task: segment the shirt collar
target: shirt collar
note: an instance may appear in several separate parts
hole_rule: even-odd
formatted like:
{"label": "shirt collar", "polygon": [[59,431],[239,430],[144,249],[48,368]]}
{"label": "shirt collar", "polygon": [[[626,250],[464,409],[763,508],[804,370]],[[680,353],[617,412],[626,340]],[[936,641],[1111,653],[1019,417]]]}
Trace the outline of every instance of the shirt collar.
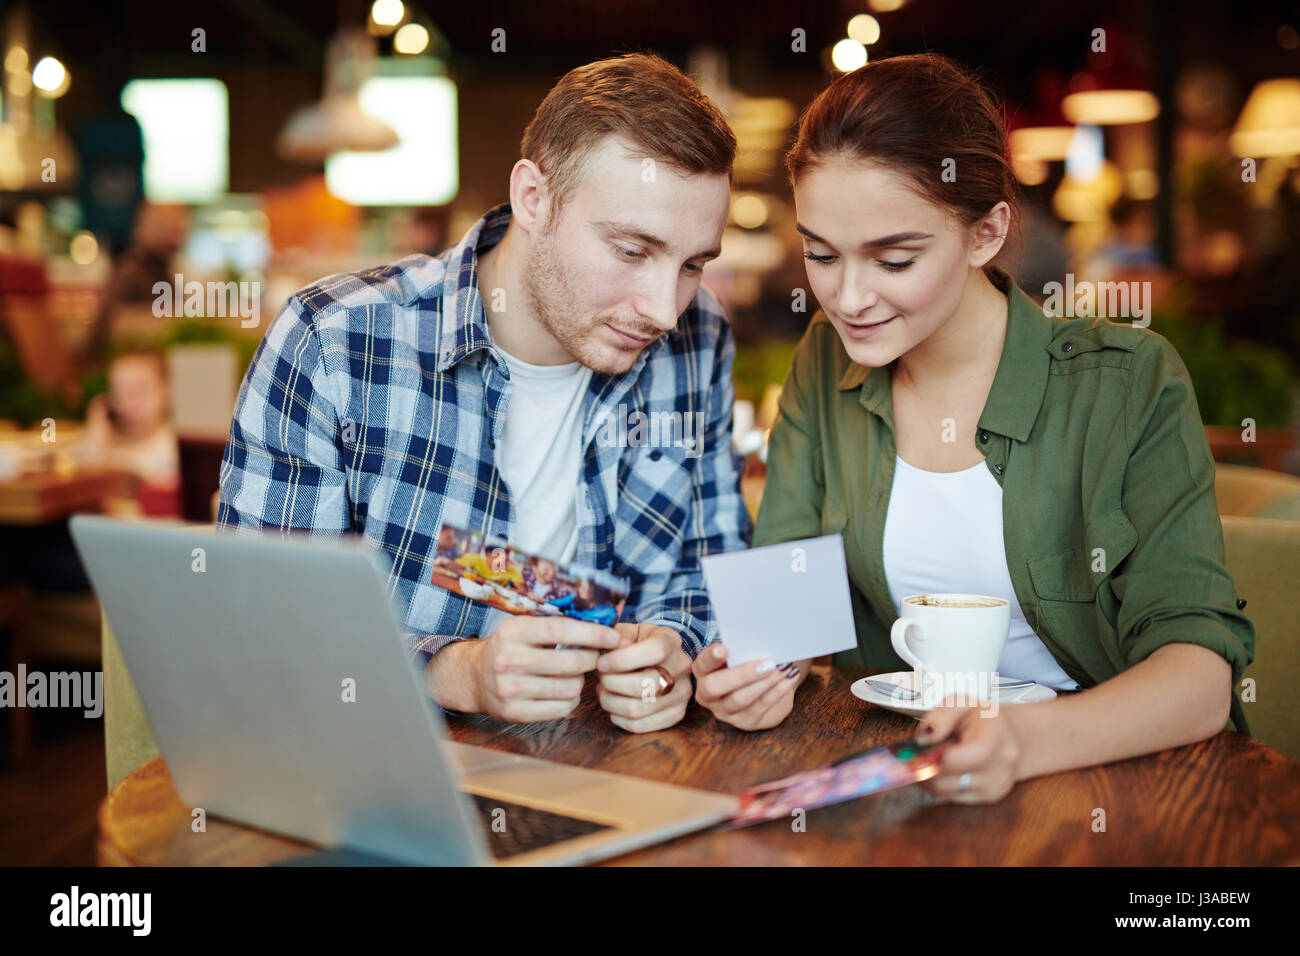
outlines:
{"label": "shirt collar", "polygon": [[980,427],[1021,442],[1028,440],[1044,398],[1052,358],[1049,348],[1053,335],[1053,321],[1003,270],[994,268],[989,273],[990,280],[1010,298],[1007,334],[998,368],[979,423]]}
{"label": "shirt collar", "polygon": [[[1034,301],[999,267],[990,267],[985,271],[993,284],[1008,296],[1009,308],[1007,330],[1001,357],[979,424],[980,428],[1023,442],[1027,440],[1040,409],[1045,392],[1051,358],[1048,348],[1053,334],[1052,321]],[[851,362],[837,385],[842,391],[862,386],[861,402],[869,410],[892,422],[892,397],[889,367],[872,368]]]}
{"label": "shirt collar", "polygon": [[490,347],[493,341],[483,308],[478,282],[478,255],[495,246],[503,238],[511,218],[510,203],[503,203],[492,208],[474,224],[457,245],[444,254],[446,273],[442,294],[442,330],[439,344],[438,371],[444,372],[481,348]]}

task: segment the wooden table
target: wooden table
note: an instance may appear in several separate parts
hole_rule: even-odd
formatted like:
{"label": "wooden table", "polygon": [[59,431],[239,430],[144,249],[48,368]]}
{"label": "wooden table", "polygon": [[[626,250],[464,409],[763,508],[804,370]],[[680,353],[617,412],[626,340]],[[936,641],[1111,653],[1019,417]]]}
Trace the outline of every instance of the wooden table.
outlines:
{"label": "wooden table", "polygon": [[[811,864],[960,865],[1240,865],[1300,863],[1300,765],[1260,742],[1226,731],[1206,741],[1144,757],[1022,782],[998,804],[972,806],[941,803],[918,785],[807,813],[805,833],[782,821],[736,831],[709,830],[618,857],[608,863],[639,865],[807,865]],[[869,672],[818,666],[798,693],[794,713],[777,729],[749,734],[720,723],[700,707],[691,708],[678,727],[636,736],[614,727],[598,706],[590,679],[580,710],[566,721],[507,726],[484,716],[453,719],[452,739],[579,765],[736,794],[748,786],[911,735],[916,721],[862,702],[848,692],[851,681]],[[99,859],[107,865],[264,864],[311,852],[312,846],[209,817],[205,834],[192,833],[190,810],[177,795],[161,758],[154,758],[125,779],[107,796],[100,810]],[[1094,832],[1095,810],[1105,810],[1106,832]]]}
{"label": "wooden table", "polygon": [[79,511],[99,511],[106,497],[130,495],[133,478],[128,472],[104,467],[83,467],[63,475],[52,470],[28,473],[11,479],[0,481],[0,524],[31,525],[48,523]]}

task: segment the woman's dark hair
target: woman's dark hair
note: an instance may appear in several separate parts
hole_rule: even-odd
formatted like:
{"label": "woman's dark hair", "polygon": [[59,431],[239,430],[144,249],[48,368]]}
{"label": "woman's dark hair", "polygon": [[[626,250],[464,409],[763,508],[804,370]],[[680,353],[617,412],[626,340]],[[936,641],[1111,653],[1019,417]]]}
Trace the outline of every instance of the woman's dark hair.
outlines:
{"label": "woman's dark hair", "polygon": [[901,172],[923,197],[948,210],[966,227],[980,220],[1000,201],[1009,202],[1013,224],[1018,217],[1019,188],[1012,167],[1003,110],[974,74],[945,56],[928,53],[879,59],[837,78],[805,108],[785,163],[792,183],[824,160],[836,158],[877,163]]}

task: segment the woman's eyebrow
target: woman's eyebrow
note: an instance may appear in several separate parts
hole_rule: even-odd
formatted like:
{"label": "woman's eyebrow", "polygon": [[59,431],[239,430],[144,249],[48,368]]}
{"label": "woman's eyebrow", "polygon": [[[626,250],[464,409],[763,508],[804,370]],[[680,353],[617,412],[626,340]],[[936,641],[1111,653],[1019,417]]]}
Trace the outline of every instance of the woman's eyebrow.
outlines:
{"label": "woman's eyebrow", "polygon": [[[877,248],[891,246],[903,243],[933,238],[932,234],[916,232],[901,232],[862,243],[862,248]],[[811,240],[831,245],[826,240],[812,232],[800,224],[796,223],[797,231]]]}

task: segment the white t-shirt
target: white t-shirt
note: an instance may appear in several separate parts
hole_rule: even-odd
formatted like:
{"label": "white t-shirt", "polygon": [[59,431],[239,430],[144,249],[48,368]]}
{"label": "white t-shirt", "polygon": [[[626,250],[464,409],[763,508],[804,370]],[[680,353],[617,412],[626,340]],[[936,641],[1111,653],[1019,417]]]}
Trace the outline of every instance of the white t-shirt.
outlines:
{"label": "white t-shirt", "polygon": [[[565,563],[572,560],[577,548],[576,496],[581,466],[581,411],[593,372],[579,363],[541,366],[523,362],[498,347],[509,368],[512,388],[501,438],[496,447],[496,466],[509,490],[514,507],[515,521],[510,543],[521,550]],[[494,609],[487,618],[482,633],[488,636],[507,615]]]}
{"label": "white t-shirt", "polygon": [[1055,689],[1075,690],[1078,684],[1065,673],[1027,623],[1013,589],[1006,560],[1003,527],[1003,490],[983,462],[957,473],[925,472],[896,457],[896,466],[884,531],[883,557],[890,593],[897,610],[905,596],[924,593],[965,593],[1004,597],[1011,606],[1010,634],[998,667],[999,674],[1010,678],[1031,679]]}

